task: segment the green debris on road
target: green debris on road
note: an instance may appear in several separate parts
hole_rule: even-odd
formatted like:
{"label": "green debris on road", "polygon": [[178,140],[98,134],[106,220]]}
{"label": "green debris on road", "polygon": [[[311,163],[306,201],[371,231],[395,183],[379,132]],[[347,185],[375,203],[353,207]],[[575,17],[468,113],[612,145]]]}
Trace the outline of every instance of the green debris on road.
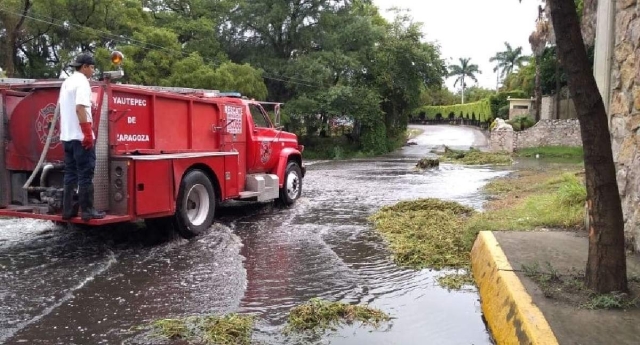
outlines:
{"label": "green debris on road", "polygon": [[184,318],[164,319],[153,321],[151,325],[154,335],[171,340],[185,340],[191,342],[209,344],[219,344],[223,345],[232,344],[250,344],[253,325],[253,316],[248,315],[231,314],[223,316],[192,316]]}
{"label": "green debris on road", "polygon": [[292,309],[290,313],[286,332],[316,331],[334,328],[343,322],[349,324],[359,322],[365,325],[373,326],[377,328],[381,323],[391,320],[390,316],[380,310],[366,306],[348,304],[337,302],[330,302],[315,298],[306,303]]}
{"label": "green debris on road", "polygon": [[508,165],[512,164],[512,159],[509,154],[503,153],[484,152],[474,148],[467,151],[461,150],[455,150],[445,146],[444,154],[441,156],[443,162],[457,163],[467,165]]}
{"label": "green debris on road", "polygon": [[376,229],[385,239],[389,244],[395,261],[398,265],[416,269],[429,268],[457,268],[466,266],[469,262],[469,252],[463,245],[463,228],[468,218],[476,212],[472,209],[455,202],[433,199],[421,199],[413,201],[404,201],[392,206],[384,207],[370,217]]}

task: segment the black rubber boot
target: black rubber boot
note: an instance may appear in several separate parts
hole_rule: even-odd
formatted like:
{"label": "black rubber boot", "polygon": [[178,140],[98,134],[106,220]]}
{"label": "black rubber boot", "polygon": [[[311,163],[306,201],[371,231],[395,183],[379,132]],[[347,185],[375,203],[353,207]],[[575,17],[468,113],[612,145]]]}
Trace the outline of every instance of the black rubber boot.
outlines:
{"label": "black rubber boot", "polygon": [[80,208],[82,209],[81,213],[81,217],[83,221],[87,222],[93,219],[102,219],[107,215],[103,212],[100,212],[94,209],[93,205],[94,199],[94,188],[92,184],[87,186],[82,186],[79,191]]}
{"label": "black rubber boot", "polygon": [[77,217],[79,209],[79,205],[77,201],[78,200],[74,200],[75,195],[75,191],[76,185],[65,185],[63,193],[63,207],[62,220],[67,221],[74,217]]}

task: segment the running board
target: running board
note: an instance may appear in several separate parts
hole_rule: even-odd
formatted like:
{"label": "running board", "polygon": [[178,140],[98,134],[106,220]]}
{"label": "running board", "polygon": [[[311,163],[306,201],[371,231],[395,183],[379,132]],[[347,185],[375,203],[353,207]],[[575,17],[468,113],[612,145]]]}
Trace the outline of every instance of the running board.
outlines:
{"label": "running board", "polygon": [[[43,211],[41,207],[25,206],[8,206],[10,207],[0,209],[0,217],[27,218],[45,220],[57,222],[67,222],[62,220],[62,216],[59,214],[54,214],[38,213]],[[96,226],[112,224],[124,222],[128,222],[134,219],[127,215],[107,215],[102,219],[93,219],[85,223],[80,217],[71,218],[68,222],[73,223]]]}
{"label": "running board", "polygon": [[249,199],[256,198],[257,201],[268,201],[276,199],[279,197],[279,180],[277,175],[271,174],[253,174],[246,177],[245,189],[246,190],[240,193],[240,199]]}

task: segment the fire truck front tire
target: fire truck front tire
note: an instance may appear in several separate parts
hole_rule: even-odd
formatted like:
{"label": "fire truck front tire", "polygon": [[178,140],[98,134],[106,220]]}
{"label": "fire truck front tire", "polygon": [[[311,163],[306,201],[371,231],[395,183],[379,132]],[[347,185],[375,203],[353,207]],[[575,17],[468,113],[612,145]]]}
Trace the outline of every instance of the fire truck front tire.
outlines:
{"label": "fire truck front tire", "polygon": [[301,196],[302,184],[302,172],[300,167],[297,162],[292,161],[288,163],[285,173],[283,188],[280,189],[280,200],[283,204],[287,206],[291,205]]}
{"label": "fire truck front tire", "polygon": [[192,238],[203,233],[212,225],[215,213],[216,200],[215,191],[211,181],[207,175],[200,170],[192,170],[183,177],[176,202],[176,230],[183,238]]}

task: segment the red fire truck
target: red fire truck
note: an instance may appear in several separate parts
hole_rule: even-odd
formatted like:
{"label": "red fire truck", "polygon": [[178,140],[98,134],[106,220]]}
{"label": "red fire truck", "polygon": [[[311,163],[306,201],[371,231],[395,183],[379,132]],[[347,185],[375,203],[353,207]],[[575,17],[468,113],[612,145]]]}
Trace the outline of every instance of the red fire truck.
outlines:
{"label": "red fire truck", "polygon": [[[286,205],[291,205],[301,196],[302,180],[305,174],[302,158],[303,146],[298,144],[296,135],[275,126],[260,102],[211,90],[117,84],[111,80],[123,75],[121,70],[103,73],[99,81],[92,81],[94,131],[96,135],[96,158],[94,208],[108,212],[106,218],[84,222],[78,217],[70,221],[94,226],[142,220],[150,227],[171,227],[187,238],[196,236],[211,226],[217,204],[228,200],[267,201],[279,199]],[[0,137],[3,147],[0,151],[0,216],[33,218],[62,222],[61,214],[63,189],[63,154],[56,114],[56,107],[61,80],[0,79]]]}

